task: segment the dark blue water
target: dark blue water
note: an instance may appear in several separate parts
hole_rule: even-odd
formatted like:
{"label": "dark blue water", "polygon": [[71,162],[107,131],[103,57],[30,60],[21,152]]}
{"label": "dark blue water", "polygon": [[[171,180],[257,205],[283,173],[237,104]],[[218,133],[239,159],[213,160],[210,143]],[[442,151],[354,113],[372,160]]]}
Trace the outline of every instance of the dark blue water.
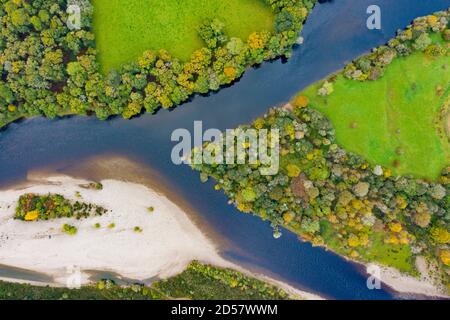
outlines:
{"label": "dark blue water", "polygon": [[[129,122],[118,118],[103,122],[93,118],[71,117],[60,120],[33,119],[14,123],[0,133],[0,182],[5,183],[24,178],[28,170],[59,163],[73,163],[89,156],[111,153],[134,157],[161,173],[176,193],[188,201],[198,213],[201,219],[229,244],[223,250],[224,256],[248,267],[262,271],[287,281],[294,286],[336,299],[389,299],[399,297],[388,290],[367,290],[366,279],[357,266],[333,254],[299,241],[295,235],[285,230],[282,239],[274,240],[270,226],[256,217],[239,213],[233,206],[228,206],[224,195],[213,190],[211,183],[200,184],[197,173],[184,166],[173,166],[170,160],[170,153],[173,145],[170,141],[171,132],[177,128],[193,129],[193,120],[202,120],[205,128],[233,128],[240,124],[247,123],[263,113],[270,107],[286,101],[297,92],[309,84],[343,67],[345,63],[392,38],[397,30],[408,25],[413,18],[450,7],[450,0],[337,0],[319,5],[313,11],[303,32],[305,44],[296,48],[293,57],[285,65],[280,61],[263,64],[260,68],[249,70],[239,82],[208,97],[198,97],[171,112],[163,111],[155,115],[145,115]],[[366,8],[372,4],[378,4],[382,11],[382,31],[371,31],[366,28]]]}

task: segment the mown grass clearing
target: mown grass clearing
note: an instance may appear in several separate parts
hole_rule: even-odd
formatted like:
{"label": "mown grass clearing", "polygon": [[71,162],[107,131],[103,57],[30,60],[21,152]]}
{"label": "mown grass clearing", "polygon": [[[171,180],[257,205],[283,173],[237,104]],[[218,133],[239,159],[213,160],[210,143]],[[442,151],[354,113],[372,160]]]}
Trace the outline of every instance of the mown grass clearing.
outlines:
{"label": "mown grass clearing", "polygon": [[227,34],[246,40],[249,34],[255,31],[273,30],[274,15],[270,8],[261,0],[191,0],[187,1],[173,0],[131,0],[126,2],[118,0],[94,0],[94,28],[101,66],[104,72],[114,68],[119,68],[122,64],[135,60],[146,50],[150,49],[157,50],[163,48],[181,60],[187,60],[194,51],[205,45],[197,33],[198,27],[207,20],[216,18],[225,23]]}
{"label": "mown grass clearing", "polygon": [[412,255],[411,249],[409,245],[398,245],[386,244],[383,239],[384,239],[384,234],[375,234],[372,240],[372,244],[369,248],[365,248],[360,250],[361,258],[368,262],[375,261],[383,265],[393,267],[402,272],[413,275],[416,275],[417,273]]}
{"label": "mown grass clearing", "polygon": [[445,122],[442,118],[441,112],[450,91],[450,57],[433,58],[418,52],[404,58],[395,59],[380,80],[360,82],[346,79],[340,74],[334,84],[334,92],[326,97],[316,95],[320,84],[315,84],[302,93],[310,98],[310,106],[324,113],[332,122],[336,130],[337,141],[347,150],[354,152],[364,157],[373,164],[378,164],[391,168],[395,174],[412,174],[418,177],[432,179],[437,178],[444,167],[450,163],[450,146],[448,138],[445,134]]}
{"label": "mown grass clearing", "polygon": [[[402,272],[412,275],[416,275],[417,271],[415,265],[413,256],[410,245],[406,245],[402,244],[398,245],[388,244],[384,242],[384,233],[378,232],[371,237],[371,245],[368,247],[362,247],[357,249],[358,255],[359,253],[358,259],[365,262],[375,262],[386,266],[393,267]],[[328,222],[321,222],[321,234],[325,240],[326,246],[335,252],[341,255],[347,256],[350,254],[344,251],[337,235]]]}

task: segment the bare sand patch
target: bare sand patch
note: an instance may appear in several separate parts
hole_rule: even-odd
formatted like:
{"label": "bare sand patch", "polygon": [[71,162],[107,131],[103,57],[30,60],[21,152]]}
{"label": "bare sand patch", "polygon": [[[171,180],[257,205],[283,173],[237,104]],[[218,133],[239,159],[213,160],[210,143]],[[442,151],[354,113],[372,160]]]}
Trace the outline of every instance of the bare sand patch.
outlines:
{"label": "bare sand patch", "polygon": [[[84,270],[114,271],[126,277],[139,280],[155,277],[167,278],[183,271],[187,264],[194,259],[221,266],[229,265],[218,255],[214,246],[188,218],[182,210],[163,196],[142,185],[115,180],[102,180],[103,190],[86,189],[80,186],[89,182],[64,176],[58,176],[39,181],[34,181],[30,186],[0,192],[0,263],[53,275],[57,283],[64,284],[68,268],[77,268]],[[47,221],[25,222],[13,219],[17,200],[23,193],[34,193],[38,194],[57,193],[74,201],[78,200],[103,206],[110,212],[100,217],[91,217],[83,220],[65,219],[58,219]],[[64,222],[78,227],[78,234],[71,236],[61,231]],[[147,207],[154,207],[154,212],[149,213]],[[112,223],[116,224],[113,229],[106,227]],[[141,228],[142,232],[133,231],[135,227]],[[93,228],[96,223],[100,224],[100,229]],[[76,197],[77,192],[82,198]]]}
{"label": "bare sand patch", "polygon": [[[79,270],[81,274],[81,284],[88,284],[93,271],[114,273],[126,278],[143,281],[173,276],[183,271],[193,259],[220,267],[231,268],[270,283],[283,289],[296,299],[321,299],[320,296],[299,290],[287,284],[261,274],[256,274],[223,259],[212,241],[202,233],[183,210],[160,193],[144,185],[112,179],[101,180],[103,190],[87,189],[83,187],[92,181],[62,175],[45,177],[42,172],[31,175],[28,181],[22,183],[15,188],[0,191],[0,264],[31,270],[50,276],[55,280],[49,285],[64,286],[73,280],[73,269]],[[57,193],[73,201],[78,200],[99,205],[109,210],[105,215],[78,220],[64,218],[47,221],[26,222],[13,219],[18,198],[25,193],[34,193],[38,194]],[[61,231],[65,222],[77,227],[78,231],[76,235],[68,235]],[[11,281],[35,284],[44,284],[18,279]],[[142,232],[133,231],[136,226],[141,228]],[[95,223],[102,225],[100,229],[94,228]],[[106,226],[112,223],[116,226],[111,229]],[[150,206],[155,210],[151,213],[147,210]]]}

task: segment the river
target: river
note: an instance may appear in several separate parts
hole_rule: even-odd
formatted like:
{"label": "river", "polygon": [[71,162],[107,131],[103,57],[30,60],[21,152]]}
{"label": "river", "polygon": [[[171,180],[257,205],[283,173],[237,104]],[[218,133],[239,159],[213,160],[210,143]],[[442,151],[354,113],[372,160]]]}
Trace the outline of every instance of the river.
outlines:
{"label": "river", "polygon": [[[0,183],[4,185],[25,178],[27,171],[51,165],[76,163],[88,157],[115,154],[131,157],[159,172],[177,195],[188,201],[198,214],[198,218],[214,230],[227,244],[221,248],[224,257],[248,268],[262,272],[287,282],[300,289],[307,290],[332,299],[390,299],[403,297],[384,286],[381,290],[369,290],[366,286],[366,276],[360,267],[324,250],[299,241],[295,235],[284,230],[281,239],[274,240],[270,225],[256,217],[240,213],[228,204],[224,194],[214,191],[211,182],[203,184],[199,181],[198,173],[185,166],[174,166],[169,158],[174,143],[170,141],[171,132],[178,127],[193,130],[194,120],[202,120],[204,128],[226,129],[250,122],[269,108],[287,101],[297,92],[308,85],[343,67],[347,62],[392,38],[397,30],[403,28],[411,22],[413,18],[448,8],[450,0],[336,0],[317,5],[311,14],[303,31],[304,44],[295,48],[292,58],[287,61],[278,60],[250,70],[235,84],[209,96],[198,96],[172,111],[161,111],[154,115],[144,115],[130,121],[117,118],[106,121],[100,121],[92,117],[75,116],[52,120],[37,118],[15,122],[0,132]],[[381,7],[382,30],[368,30],[366,26],[366,8],[372,4],[377,4]]]}

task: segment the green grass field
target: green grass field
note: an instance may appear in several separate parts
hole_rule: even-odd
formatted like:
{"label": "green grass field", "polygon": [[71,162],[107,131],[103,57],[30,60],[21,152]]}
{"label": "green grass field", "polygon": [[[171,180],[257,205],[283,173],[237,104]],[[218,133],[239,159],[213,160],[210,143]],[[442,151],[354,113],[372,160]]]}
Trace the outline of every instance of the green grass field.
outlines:
{"label": "green grass field", "polygon": [[415,53],[408,57],[395,59],[382,78],[376,81],[360,82],[346,79],[340,74],[334,85],[334,92],[328,97],[317,96],[318,83],[312,86],[302,93],[310,98],[310,105],[325,114],[332,122],[336,131],[338,143],[347,150],[354,152],[364,157],[373,164],[378,164],[392,168],[395,174],[412,174],[418,177],[433,179],[437,178],[444,167],[450,163],[450,144],[445,134],[444,121],[439,121],[439,114],[449,94],[450,71],[450,57],[430,58],[421,53]]}
{"label": "green grass field", "polygon": [[[400,271],[412,275],[417,275],[417,271],[415,265],[413,255],[410,246],[401,244],[399,245],[388,244],[384,243],[385,234],[378,232],[371,237],[371,245],[368,247],[361,247],[356,250],[359,254],[358,259],[365,262],[376,262],[383,265],[395,268]],[[344,251],[341,242],[332,228],[329,222],[325,221],[321,221],[321,234],[325,241],[327,247],[341,255],[347,256],[350,254]]]}
{"label": "green grass field", "polygon": [[94,27],[100,63],[104,72],[114,68],[118,68],[124,63],[135,60],[146,50],[151,49],[156,50],[162,48],[182,60],[187,60],[193,51],[205,46],[197,33],[198,28],[206,19],[217,18],[226,24],[226,31],[229,36],[239,37],[245,40],[254,31],[273,30],[274,15],[270,8],[261,0],[131,0],[127,1],[115,0],[94,0]]}
{"label": "green grass field", "polygon": [[384,234],[375,234],[372,240],[372,244],[370,247],[359,250],[362,259],[368,262],[375,261],[383,265],[393,267],[402,272],[412,275],[417,275],[417,272],[411,250],[410,245],[393,245],[384,243]]}

